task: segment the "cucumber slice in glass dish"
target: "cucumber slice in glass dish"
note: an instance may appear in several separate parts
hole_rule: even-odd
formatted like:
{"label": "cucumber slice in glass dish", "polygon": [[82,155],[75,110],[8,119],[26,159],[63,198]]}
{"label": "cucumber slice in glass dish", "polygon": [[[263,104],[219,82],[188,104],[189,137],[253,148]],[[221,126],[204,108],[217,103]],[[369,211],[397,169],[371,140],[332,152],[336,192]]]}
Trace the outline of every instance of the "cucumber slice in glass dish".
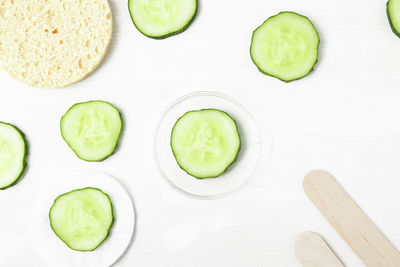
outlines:
{"label": "cucumber slice in glass dish", "polygon": [[[228,195],[243,186],[247,180],[267,165],[272,143],[268,120],[263,112],[260,120],[256,121],[252,114],[262,114],[256,105],[251,104],[251,114],[241,103],[226,95],[214,92],[200,91],[183,96],[172,102],[161,116],[155,132],[154,149],[155,161],[162,177],[172,189],[186,196],[198,199],[214,199]],[[224,137],[225,143],[218,143],[213,137]],[[203,179],[195,179],[193,175],[198,177],[217,176],[217,178]],[[180,162],[181,167],[176,163],[182,156],[190,160]],[[185,140],[189,134],[189,141],[193,146],[187,146]],[[212,158],[217,154],[210,154],[224,151],[218,157]],[[205,161],[197,161],[196,157],[204,157]],[[212,134],[207,130],[208,126],[212,126]],[[191,160],[192,156],[190,152],[194,152],[195,161]],[[195,125],[199,125],[202,130],[196,130]],[[199,121],[206,120],[205,124]],[[192,141],[190,135],[194,136]]]}
{"label": "cucumber slice in glass dish", "polygon": [[61,133],[64,140],[80,159],[87,161],[102,161],[113,154],[117,146],[122,129],[122,120],[121,115],[117,108],[105,101],[90,101],[73,105],[65,114],[61,120]]}
{"label": "cucumber slice in glass dish", "polygon": [[27,164],[26,160],[27,154],[27,143],[25,139],[24,134],[16,127],[8,123],[0,122],[0,189],[5,189],[15,184],[18,180],[23,174]]}
{"label": "cucumber slice in glass dish", "polygon": [[196,15],[198,4],[197,0],[129,0],[128,5],[131,18],[134,24],[139,31],[146,36],[157,39],[162,39],[181,33],[187,29]]}
{"label": "cucumber slice in glass dish", "polygon": [[236,123],[226,112],[215,109],[202,109],[204,110],[190,111],[178,119],[173,128],[171,135],[171,147],[176,160],[179,166],[186,172],[196,178],[214,178],[220,176],[236,159],[240,149],[240,138]]}
{"label": "cucumber slice in glass dish", "polygon": [[88,187],[71,191],[57,197],[52,206],[49,213],[50,225],[56,235],[69,247],[74,250],[81,251],[93,251],[107,238],[114,219],[112,204],[109,196],[99,189]]}
{"label": "cucumber slice in glass dish", "polygon": [[310,20],[306,17],[293,12],[285,11],[269,18],[253,32],[250,51],[252,60],[261,72],[286,82],[288,82],[299,79],[309,74],[312,70],[318,58],[318,52],[320,39],[318,33]]}
{"label": "cucumber slice in glass dish", "polygon": [[400,37],[400,0],[389,0],[387,3],[387,14],[392,31],[399,37]]}

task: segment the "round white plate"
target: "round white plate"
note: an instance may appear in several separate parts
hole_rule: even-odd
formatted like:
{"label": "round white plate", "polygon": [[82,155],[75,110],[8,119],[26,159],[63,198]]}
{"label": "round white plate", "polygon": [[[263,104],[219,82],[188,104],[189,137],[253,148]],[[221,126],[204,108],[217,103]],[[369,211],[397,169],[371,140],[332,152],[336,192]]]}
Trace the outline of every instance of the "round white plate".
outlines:
{"label": "round white plate", "polygon": [[[43,185],[43,190],[38,197],[34,208],[32,211],[30,225],[30,238],[32,245],[38,252],[41,258],[48,266],[67,267],[95,267],[110,266],[122,256],[129,245],[134,231],[135,219],[134,207],[130,196],[120,183],[106,173],[98,171],[77,171],[55,174],[47,179]],[[85,252],[75,251],[71,249],[57,237],[51,228],[48,215],[55,198],[60,195],[69,191],[87,187],[93,187],[98,188],[110,196],[112,201],[114,214],[114,221],[109,235],[100,246],[93,251]]]}

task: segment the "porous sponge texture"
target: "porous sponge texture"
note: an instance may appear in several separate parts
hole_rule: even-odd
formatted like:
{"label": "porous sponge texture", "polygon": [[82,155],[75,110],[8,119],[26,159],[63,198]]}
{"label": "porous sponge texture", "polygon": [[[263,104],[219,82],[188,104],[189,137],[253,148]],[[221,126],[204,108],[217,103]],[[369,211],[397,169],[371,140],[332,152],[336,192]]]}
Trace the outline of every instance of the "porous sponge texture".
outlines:
{"label": "porous sponge texture", "polygon": [[108,49],[112,35],[112,29],[113,25],[111,9],[108,0],[0,0],[0,67],[16,79],[25,83],[36,87],[53,88],[63,87],[81,80],[97,68]]}

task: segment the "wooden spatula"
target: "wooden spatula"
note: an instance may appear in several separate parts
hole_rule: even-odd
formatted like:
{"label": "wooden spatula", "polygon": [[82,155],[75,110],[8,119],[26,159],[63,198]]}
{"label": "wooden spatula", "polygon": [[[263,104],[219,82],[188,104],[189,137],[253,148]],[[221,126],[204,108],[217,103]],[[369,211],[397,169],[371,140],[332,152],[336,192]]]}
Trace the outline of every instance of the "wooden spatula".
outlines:
{"label": "wooden spatula", "polygon": [[303,187],[306,194],[309,198],[341,236],[368,267],[400,267],[400,255],[396,248],[390,243],[370,219],[365,214],[329,173],[321,170],[316,170],[308,173],[303,182]]}
{"label": "wooden spatula", "polygon": [[295,242],[295,253],[298,260],[299,260],[303,267],[344,267],[344,266],[322,237],[316,233],[310,232],[305,232],[300,234],[297,238]]}

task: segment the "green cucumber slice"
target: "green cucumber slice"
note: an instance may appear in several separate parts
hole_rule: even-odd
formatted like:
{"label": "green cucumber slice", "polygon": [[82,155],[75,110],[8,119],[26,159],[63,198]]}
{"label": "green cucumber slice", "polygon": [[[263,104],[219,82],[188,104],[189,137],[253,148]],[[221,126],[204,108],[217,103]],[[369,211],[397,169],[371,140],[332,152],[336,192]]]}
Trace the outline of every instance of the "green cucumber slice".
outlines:
{"label": "green cucumber slice", "polygon": [[119,110],[109,103],[104,101],[88,101],[90,102],[79,103],[72,106],[61,119],[61,133],[64,140],[80,159],[87,161],[101,161],[113,154],[118,143],[122,128],[122,119]]}
{"label": "green cucumber slice", "polygon": [[50,210],[49,215],[50,225],[56,235],[69,247],[74,250],[81,251],[92,251],[98,247],[107,237],[114,220],[112,203],[108,195],[99,189],[88,187],[86,188],[74,190],[61,195],[56,198]]}
{"label": "green cucumber slice", "polygon": [[389,0],[387,3],[387,14],[392,31],[399,37],[400,37],[400,0]]}
{"label": "green cucumber slice", "polygon": [[306,17],[293,12],[282,12],[269,18],[260,26],[256,29],[253,33],[250,51],[252,60],[261,72],[287,82],[302,78],[311,72],[318,58],[319,37],[317,32],[310,20]]}
{"label": "green cucumber slice", "polygon": [[131,18],[134,24],[139,31],[146,36],[157,39],[163,39],[173,35],[179,34],[187,29],[193,20],[197,12],[197,7],[198,5],[197,0],[129,0],[128,5]]}
{"label": "green cucumber slice", "polygon": [[190,111],[186,113],[178,119],[173,128],[171,135],[171,148],[178,165],[186,172],[190,175],[196,178],[214,178],[224,173],[229,166],[235,161],[240,150],[241,142],[236,123],[226,112],[215,109],[204,109],[202,110]]}
{"label": "green cucumber slice", "polygon": [[0,122],[0,189],[4,189],[9,187],[15,184],[24,172],[26,166],[27,148],[27,143],[25,139],[24,134],[16,127],[8,123]]}

